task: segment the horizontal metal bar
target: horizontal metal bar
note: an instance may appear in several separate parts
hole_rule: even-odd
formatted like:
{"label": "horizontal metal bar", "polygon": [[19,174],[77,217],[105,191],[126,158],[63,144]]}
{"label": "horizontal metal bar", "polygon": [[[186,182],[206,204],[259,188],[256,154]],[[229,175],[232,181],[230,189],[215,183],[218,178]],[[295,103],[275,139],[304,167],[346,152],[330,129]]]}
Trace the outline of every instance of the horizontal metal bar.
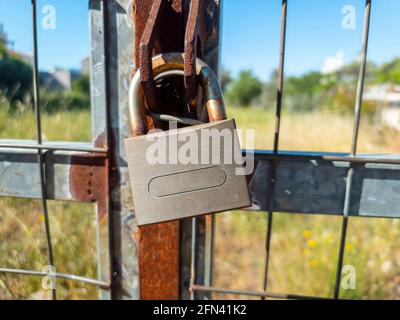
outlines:
{"label": "horizontal metal bar", "polygon": [[257,150],[244,150],[243,153],[245,155],[254,155],[255,159],[264,160],[320,160],[363,164],[371,163],[380,164],[400,164],[400,155],[392,154],[360,154],[356,156],[352,156],[347,153],[320,153],[306,152],[282,151],[275,154],[271,151]]}
{"label": "horizontal metal bar", "polygon": [[37,150],[60,151],[82,152],[95,153],[106,154],[109,150],[105,148],[87,147],[84,146],[80,147],[73,143],[53,144],[43,144],[17,143],[6,143],[0,142],[0,149],[20,149]]}
{"label": "horizontal metal bar", "polygon": [[192,291],[203,292],[215,293],[224,294],[248,296],[258,297],[273,298],[278,299],[301,300],[333,300],[330,298],[309,296],[293,294],[280,293],[266,292],[261,291],[243,290],[231,289],[197,285],[193,285],[191,288]]}
{"label": "horizontal metal bar", "polygon": [[61,273],[55,272],[57,273],[52,274],[45,272],[36,271],[32,270],[17,269],[5,268],[0,268],[0,273],[17,274],[17,275],[36,276],[42,277],[49,276],[53,276],[57,278],[74,281],[86,283],[91,285],[95,285],[104,290],[110,290],[110,283],[105,282],[95,279],[84,277],[68,274]]}
{"label": "horizontal metal bar", "polygon": [[[87,203],[96,201],[96,195],[75,190],[72,185],[79,186],[91,186],[91,190],[101,189],[104,183],[98,175],[105,172],[104,167],[106,157],[98,154],[77,153],[73,153],[66,151],[56,151],[58,152],[46,154],[45,158],[47,195],[49,199],[53,200],[70,201],[76,201],[81,202],[83,196],[88,195]],[[41,199],[41,192],[40,176],[37,168],[37,150],[13,149],[0,149],[0,196],[13,197],[32,199]],[[79,176],[73,172],[82,172]],[[79,177],[79,181],[75,180]]]}
{"label": "horizontal metal bar", "polygon": [[[269,189],[271,154],[257,151],[254,155],[256,159],[254,172],[249,178],[249,187],[253,203],[252,210],[294,213],[342,215],[349,162],[341,161],[345,154],[279,152],[276,164],[276,189],[274,193],[273,208],[269,208],[266,200]],[[350,216],[383,217],[400,218],[400,195],[397,190],[400,190],[400,165],[396,163],[380,163],[385,161],[395,160],[399,157],[395,155],[364,155],[365,160],[379,159],[379,163],[359,163],[354,166],[354,182],[351,195]],[[71,176],[71,169],[75,167],[96,169],[96,175],[89,175],[92,170],[88,170],[87,175],[83,175],[79,185],[85,185],[100,184],[97,171],[105,164],[101,155],[79,154],[72,154],[68,152],[59,151],[45,155],[47,184],[49,199],[62,200],[82,201],[78,193],[73,191],[70,186]],[[37,152],[32,150],[10,150],[0,149],[0,196],[40,199],[40,178],[37,172]],[[127,173],[126,163],[121,163],[120,169],[123,174]]]}
{"label": "horizontal metal bar", "polygon": [[[261,160],[257,153],[255,164],[255,170],[249,180],[249,189],[253,203],[252,210],[261,211],[269,211],[291,213],[342,215],[347,181],[347,173],[350,163],[346,162],[328,160],[325,156],[293,156],[279,158],[276,162],[276,174],[273,201],[268,202],[266,195],[272,192],[269,182],[271,178],[270,168],[273,162],[269,159]],[[366,163],[354,164],[354,179],[350,197],[350,216],[400,218],[400,168],[399,164]],[[329,159],[337,159],[335,156]]]}

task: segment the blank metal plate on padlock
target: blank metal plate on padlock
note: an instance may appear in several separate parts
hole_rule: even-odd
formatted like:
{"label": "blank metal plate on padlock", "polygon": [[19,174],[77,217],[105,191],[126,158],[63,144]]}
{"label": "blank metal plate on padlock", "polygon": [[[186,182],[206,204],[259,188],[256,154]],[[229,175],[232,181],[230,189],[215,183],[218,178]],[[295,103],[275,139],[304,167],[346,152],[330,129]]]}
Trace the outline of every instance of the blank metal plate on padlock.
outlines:
{"label": "blank metal plate on padlock", "polygon": [[[126,146],[128,157],[128,163],[136,216],[138,225],[145,225],[169,221],[218,212],[247,207],[251,205],[245,176],[236,174],[236,169],[242,167],[240,163],[235,163],[234,159],[240,159],[242,155],[237,138],[233,140],[232,149],[233,160],[231,164],[222,162],[215,164],[211,162],[207,164],[150,164],[147,158],[147,152],[155,140],[150,140],[151,135],[130,138],[126,140]],[[166,136],[167,153],[169,150],[169,141],[177,141],[177,150],[185,145],[188,131],[193,135],[197,135],[199,159],[205,150],[204,139],[201,143],[201,129],[211,129],[217,132],[228,130],[236,135],[234,120],[225,120],[217,122],[208,123],[180,129],[163,132]],[[214,152],[218,152],[223,155],[225,146],[223,138],[217,143],[210,138],[207,148],[211,159]]]}

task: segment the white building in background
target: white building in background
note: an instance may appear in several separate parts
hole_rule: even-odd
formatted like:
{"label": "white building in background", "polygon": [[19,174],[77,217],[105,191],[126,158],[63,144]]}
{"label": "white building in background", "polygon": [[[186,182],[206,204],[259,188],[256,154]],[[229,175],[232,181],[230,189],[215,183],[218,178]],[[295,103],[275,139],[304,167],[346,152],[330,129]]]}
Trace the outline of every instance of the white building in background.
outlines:
{"label": "white building in background", "polygon": [[58,68],[51,71],[40,71],[40,77],[41,85],[49,90],[55,90],[68,91],[72,89],[72,85],[73,81],[81,77],[81,72],[78,70],[69,70]]}
{"label": "white building in background", "polygon": [[[39,71],[40,81],[42,86],[49,90],[56,90],[67,91],[72,89],[72,85],[73,81],[79,78],[83,75],[89,75],[90,71],[90,58],[88,57],[81,61],[81,70],[71,70],[59,68],[55,68],[54,70],[46,71]],[[0,43],[6,46],[7,50],[9,54],[17,57],[33,67],[33,56],[24,53],[18,52],[14,50],[14,42],[9,40],[3,24],[0,24]]]}
{"label": "white building in background", "polygon": [[81,61],[81,71],[82,75],[86,76],[90,75],[91,60],[90,57],[87,57]]}
{"label": "white building in background", "polygon": [[381,122],[390,127],[396,129],[400,131],[400,85],[382,84],[377,85],[372,85],[367,87],[364,91],[363,97],[364,101],[376,103],[377,111],[381,115],[379,115]]}

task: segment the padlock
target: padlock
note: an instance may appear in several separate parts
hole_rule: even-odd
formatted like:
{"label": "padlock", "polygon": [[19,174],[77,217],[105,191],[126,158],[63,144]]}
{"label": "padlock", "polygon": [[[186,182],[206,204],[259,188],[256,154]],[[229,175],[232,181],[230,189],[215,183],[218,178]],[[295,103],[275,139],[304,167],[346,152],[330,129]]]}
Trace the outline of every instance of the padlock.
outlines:
{"label": "padlock", "polygon": [[[221,90],[215,74],[202,60],[196,59],[196,73],[201,85],[209,119],[207,124],[196,120],[152,113],[145,110],[140,92],[140,71],[137,71],[132,80],[129,92],[129,112],[132,137],[126,140],[126,147],[130,179],[136,219],[139,226],[164,222],[247,207],[251,205],[246,179],[244,175],[238,173],[243,166],[243,161],[234,119],[227,120]],[[179,53],[169,53],[153,57],[153,74],[155,79],[183,74],[183,55]],[[192,126],[160,132],[147,132],[146,114],[154,119],[165,121],[174,121]]]}

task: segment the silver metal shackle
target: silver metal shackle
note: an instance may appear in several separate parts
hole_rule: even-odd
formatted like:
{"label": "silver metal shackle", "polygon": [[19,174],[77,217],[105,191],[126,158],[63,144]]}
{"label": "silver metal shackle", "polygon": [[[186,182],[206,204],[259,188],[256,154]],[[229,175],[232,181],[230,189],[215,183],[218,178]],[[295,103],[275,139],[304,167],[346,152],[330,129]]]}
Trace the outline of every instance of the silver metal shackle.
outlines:
{"label": "silver metal shackle", "polygon": [[[140,93],[140,70],[137,70],[131,81],[129,91],[129,122],[132,136],[138,136],[147,134],[148,128],[147,129],[146,113],[154,119],[164,121],[175,121],[191,125],[202,123],[197,120],[166,115],[162,115],[151,112],[147,112],[144,107],[143,97]],[[226,114],[221,89],[217,77],[210,67],[204,62],[197,58],[196,61],[196,75],[200,82],[202,88],[208,115],[210,122],[212,122],[226,119]],[[152,60],[153,68],[153,75],[155,80],[178,75],[183,75],[184,63],[184,55],[180,53],[167,53],[154,56]]]}

